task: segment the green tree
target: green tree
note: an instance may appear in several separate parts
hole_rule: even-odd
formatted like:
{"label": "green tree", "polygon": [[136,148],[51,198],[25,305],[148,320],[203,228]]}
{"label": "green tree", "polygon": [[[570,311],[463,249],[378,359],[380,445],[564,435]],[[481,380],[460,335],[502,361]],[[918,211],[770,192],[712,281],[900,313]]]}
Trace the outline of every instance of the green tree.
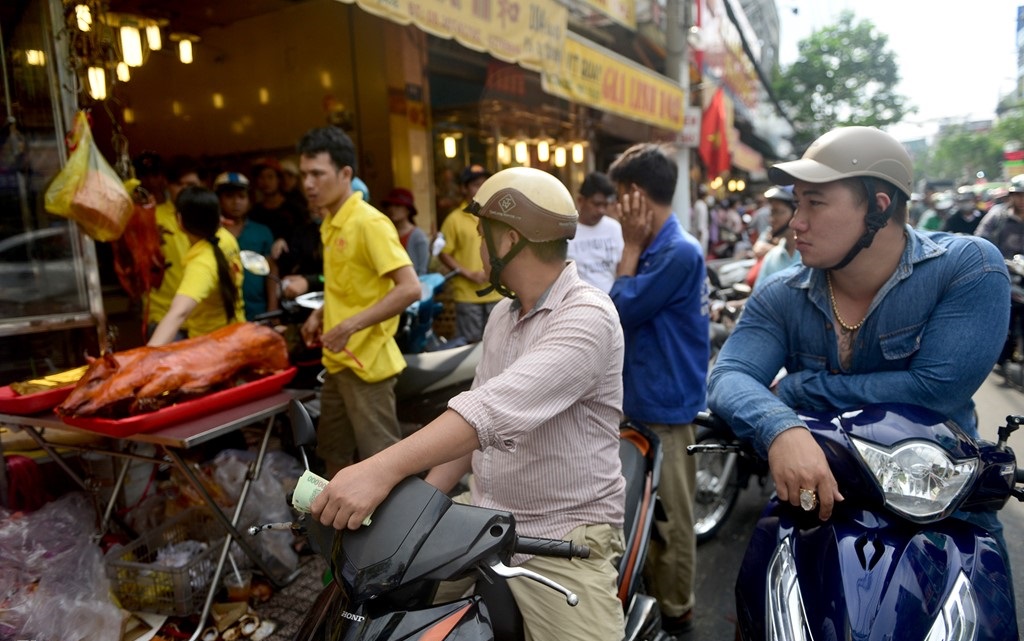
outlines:
{"label": "green tree", "polygon": [[898,122],[914,109],[908,106],[906,98],[896,93],[895,88],[900,79],[895,56],[888,48],[888,36],[877,32],[874,24],[867,20],[856,22],[853,12],[843,11],[836,24],[822,28],[798,44],[798,59],[791,65],[778,71],[772,87],[795,125],[794,147],[800,151],[821,134],[838,126],[857,125],[884,127]]}
{"label": "green tree", "polygon": [[1018,146],[1024,145],[1024,111],[1005,112],[989,131],[979,132],[968,131],[962,127],[947,128],[935,141],[925,159],[915,161],[918,168],[917,175],[932,180],[951,180],[959,184],[974,182],[978,171],[983,172],[989,181],[999,181],[1003,177],[1003,149],[1009,143],[1014,143]]}
{"label": "green tree", "polygon": [[931,180],[950,180],[959,185],[973,183],[979,171],[991,179],[1001,175],[1002,144],[993,132],[971,132],[957,126],[937,140],[923,167],[916,172],[920,176],[925,176]]}

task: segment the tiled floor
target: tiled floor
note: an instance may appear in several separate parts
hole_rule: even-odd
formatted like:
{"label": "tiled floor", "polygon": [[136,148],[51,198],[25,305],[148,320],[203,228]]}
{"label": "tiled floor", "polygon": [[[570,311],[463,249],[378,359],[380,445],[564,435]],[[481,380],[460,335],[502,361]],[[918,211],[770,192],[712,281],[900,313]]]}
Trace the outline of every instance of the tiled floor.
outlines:
{"label": "tiled floor", "polygon": [[317,555],[308,555],[300,557],[301,571],[297,579],[287,586],[276,591],[268,602],[253,607],[261,618],[273,621],[277,624],[275,631],[264,641],[291,641],[299,627],[304,616],[323,587],[322,577],[327,565],[325,560]]}

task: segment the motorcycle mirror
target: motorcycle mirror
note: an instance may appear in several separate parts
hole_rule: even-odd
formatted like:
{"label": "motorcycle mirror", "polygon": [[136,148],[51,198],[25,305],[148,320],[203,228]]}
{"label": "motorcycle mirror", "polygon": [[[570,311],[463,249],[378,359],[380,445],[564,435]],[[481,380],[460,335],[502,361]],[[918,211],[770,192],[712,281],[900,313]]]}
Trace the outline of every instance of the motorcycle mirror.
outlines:
{"label": "motorcycle mirror", "polygon": [[240,258],[244,269],[258,276],[268,276],[270,273],[270,264],[266,257],[259,253],[251,250],[242,250],[240,253]]}
{"label": "motorcycle mirror", "polygon": [[316,310],[323,306],[324,298],[324,293],[322,292],[310,292],[297,296],[295,299],[296,304],[304,308]]}

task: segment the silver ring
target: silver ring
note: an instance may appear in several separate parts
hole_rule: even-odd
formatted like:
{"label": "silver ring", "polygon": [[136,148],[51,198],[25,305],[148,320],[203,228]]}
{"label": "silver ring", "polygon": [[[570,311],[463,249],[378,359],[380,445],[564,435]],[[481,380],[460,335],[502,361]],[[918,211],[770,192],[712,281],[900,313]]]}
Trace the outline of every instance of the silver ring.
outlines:
{"label": "silver ring", "polygon": [[818,497],[816,491],[811,489],[802,488],[799,490],[800,506],[804,511],[813,511],[818,505]]}

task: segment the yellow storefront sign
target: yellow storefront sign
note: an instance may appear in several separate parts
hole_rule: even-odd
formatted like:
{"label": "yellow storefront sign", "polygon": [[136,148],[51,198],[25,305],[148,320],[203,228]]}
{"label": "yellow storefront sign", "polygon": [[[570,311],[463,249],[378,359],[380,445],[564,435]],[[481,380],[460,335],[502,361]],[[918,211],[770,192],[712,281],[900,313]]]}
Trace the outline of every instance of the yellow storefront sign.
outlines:
{"label": "yellow storefront sign", "polygon": [[673,132],[682,130],[684,120],[684,92],[680,86],[653,72],[571,33],[567,33],[562,57],[559,66],[552,65],[542,70],[542,87],[548,93],[637,121],[647,123]]}
{"label": "yellow storefront sign", "polygon": [[399,24],[413,24],[425,32],[444,38],[453,39],[470,49],[488,53],[499,59],[536,71],[561,63],[562,44],[567,32],[567,9],[554,0],[338,0],[351,4],[356,4],[365,11]]}

